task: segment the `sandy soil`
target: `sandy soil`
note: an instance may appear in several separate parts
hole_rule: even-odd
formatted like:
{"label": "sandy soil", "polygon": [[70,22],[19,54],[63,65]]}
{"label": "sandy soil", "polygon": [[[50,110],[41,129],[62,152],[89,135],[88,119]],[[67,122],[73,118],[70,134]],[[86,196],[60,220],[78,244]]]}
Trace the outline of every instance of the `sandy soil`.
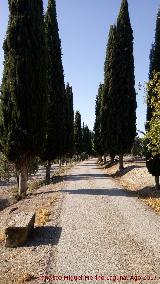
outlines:
{"label": "sandy soil", "polygon": [[[16,198],[14,198],[16,191],[11,181],[7,184],[0,185],[0,200],[2,205],[0,213],[0,256],[1,254],[0,263],[0,284],[21,283],[30,282],[37,283],[37,275],[39,275],[47,265],[47,258],[50,254],[50,247],[56,243],[56,235],[53,239],[53,235],[59,234],[56,228],[59,217],[63,195],[60,191],[63,187],[65,177],[69,167],[61,169],[58,177],[56,176],[52,184],[43,186],[38,189],[34,189],[26,198],[17,202]],[[4,245],[4,231],[6,224],[6,222],[12,214],[17,214],[22,211],[29,212],[36,212],[36,220],[34,233],[31,236],[25,246],[13,249],[6,249]],[[43,167],[37,174],[38,179],[35,181],[35,177],[32,177],[29,182],[39,182],[45,178],[45,171]]]}
{"label": "sandy soil", "polygon": [[124,162],[125,167],[124,171],[120,174],[119,175],[118,167],[118,163],[112,166],[105,169],[105,173],[110,176],[113,177],[118,186],[120,186],[127,191],[130,191],[134,193],[142,200],[153,209],[157,212],[160,213],[160,191],[155,190],[155,178],[150,174],[149,173],[146,167],[146,162],[141,159],[134,159],[131,157],[125,157],[125,164]]}
{"label": "sandy soil", "polygon": [[[106,173],[112,176],[118,180],[124,186],[133,191],[142,189],[146,187],[153,187],[154,185],[154,177],[150,174],[149,173],[146,167],[146,164],[144,160],[139,158],[140,159],[136,158],[134,159],[131,157],[125,157],[124,160],[124,166],[125,168],[121,175],[118,175],[118,164],[117,162],[114,166],[107,168],[106,169]],[[128,180],[128,184],[126,184],[127,182]]]}

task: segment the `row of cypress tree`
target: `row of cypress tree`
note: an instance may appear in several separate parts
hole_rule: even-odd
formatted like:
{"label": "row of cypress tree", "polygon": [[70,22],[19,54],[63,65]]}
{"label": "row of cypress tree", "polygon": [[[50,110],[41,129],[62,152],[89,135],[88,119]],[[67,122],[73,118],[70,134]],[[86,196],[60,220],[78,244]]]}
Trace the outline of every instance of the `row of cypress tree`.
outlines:
{"label": "row of cypress tree", "polygon": [[48,66],[47,70],[48,74],[48,100],[47,123],[47,130],[46,141],[42,155],[43,160],[48,161],[47,166],[46,178],[48,182],[50,179],[50,175],[51,161],[58,156],[60,157],[65,154],[64,145],[65,147],[66,132],[65,117],[67,114],[66,96],[65,91],[64,74],[62,62],[61,42],[60,40],[58,26],[56,10],[56,5],[55,1],[49,0],[48,5],[47,11],[45,17],[45,25],[47,48],[47,60]]}
{"label": "row of cypress tree", "polygon": [[[94,147],[96,152],[99,153],[100,157],[105,153],[110,154],[112,162],[115,155],[119,154],[120,170],[123,169],[123,153],[130,153],[130,152],[136,133],[136,95],[134,87],[134,70],[133,47],[133,34],[129,17],[127,0],[122,0],[122,3],[116,25],[112,25],[110,29],[106,53],[106,57],[104,67],[104,84],[100,84],[97,95],[95,112],[96,118],[94,128],[95,135],[94,140]],[[160,69],[160,8],[157,14],[155,39],[150,52],[150,56],[149,79],[152,86],[149,90],[147,104],[147,114],[146,131],[150,131],[150,124],[155,110],[151,106],[152,98],[155,98],[157,91],[157,84],[160,79],[159,75]],[[148,147],[145,147],[146,163],[148,170],[155,178],[156,188],[159,189],[160,163],[160,154],[153,155],[151,151],[149,151]],[[145,146],[150,142],[145,139]],[[156,81],[153,80],[156,73]]]}
{"label": "row of cypress tree", "polygon": [[6,39],[4,42],[4,69],[1,89],[0,106],[0,144],[1,150],[10,161],[15,163],[17,173],[19,174],[19,194],[25,194],[27,187],[27,178],[29,165],[35,156],[39,156],[43,161],[47,161],[46,174],[47,181],[50,181],[50,175],[51,163],[55,158],[65,156],[72,157],[75,150],[74,141],[74,124],[73,93],[72,88],[69,84],[65,87],[62,60],[61,41],[59,35],[55,0],[49,0],[46,14],[43,13],[43,4],[42,0],[9,0],[9,12],[10,12]]}
{"label": "row of cypress tree", "polygon": [[4,70],[1,90],[2,94],[1,99],[1,108],[2,118],[0,124],[0,142],[2,150],[8,159],[10,161],[15,163],[16,169],[19,174],[19,190],[21,194],[27,190],[27,182],[28,166],[33,157],[40,154],[44,141],[46,130],[47,102],[48,85],[47,78],[47,52],[45,34],[45,30],[42,1],[40,0],[35,1],[29,0],[25,0],[19,1],[9,0],[9,13],[10,11],[7,33],[3,48],[4,48]]}
{"label": "row of cypress tree", "polygon": [[122,2],[116,25],[112,25],[110,29],[106,53],[104,68],[104,83],[100,84],[96,101],[96,112],[95,110],[96,117],[94,129],[95,133],[94,146],[100,156],[105,153],[110,154],[111,158],[113,159],[115,155],[119,155],[119,167],[121,171],[123,168],[123,155],[131,150],[134,139],[136,135],[136,94],[134,84],[135,84],[134,69],[133,46],[133,32],[131,26],[128,8],[128,4],[127,0],[122,0]]}
{"label": "row of cypress tree", "polygon": [[89,155],[91,155],[93,151],[92,150],[92,145],[93,135],[92,131],[89,130],[88,126],[83,124],[83,128],[82,126],[81,119],[81,115],[79,111],[76,111],[75,116],[74,136],[75,148],[75,153],[76,155],[80,155],[81,153],[85,153]]}

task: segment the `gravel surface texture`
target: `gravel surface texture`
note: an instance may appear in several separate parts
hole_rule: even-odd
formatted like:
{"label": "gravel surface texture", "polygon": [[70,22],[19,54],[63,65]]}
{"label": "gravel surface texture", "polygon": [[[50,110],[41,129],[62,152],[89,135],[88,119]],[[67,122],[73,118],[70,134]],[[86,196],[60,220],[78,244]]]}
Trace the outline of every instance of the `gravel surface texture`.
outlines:
{"label": "gravel surface texture", "polygon": [[[67,193],[64,200],[59,225],[62,230],[57,248],[57,252],[52,262],[52,256],[50,259],[50,265],[47,274],[52,275],[61,276],[64,281],[51,281],[51,283],[67,283],[71,282],[63,278],[65,276],[79,276],[84,275],[77,281],[72,279],[72,283],[131,283],[160,283],[160,279],[152,280],[145,280],[145,276],[160,277],[160,268],[159,264],[160,258],[160,234],[159,225],[160,217],[135,197],[117,187],[112,179],[104,175],[104,171],[98,168],[95,160],[91,160],[77,165],[66,179],[65,186],[62,192]],[[100,276],[117,276],[117,282],[113,278],[105,280],[97,280],[96,275]],[[126,281],[118,281],[120,276],[129,276]],[[84,276],[90,276],[91,281],[85,281]],[[131,276],[141,276],[138,281]]]}
{"label": "gravel surface texture", "polygon": [[[159,224],[160,216],[131,194],[119,188],[111,178],[105,175],[105,170],[100,169],[97,165],[95,158],[81,163],[72,168],[60,183],[40,188],[37,193],[30,198],[18,203],[18,211],[27,210],[34,210],[40,207],[48,207],[51,211],[50,220],[45,226],[36,228],[33,236],[25,246],[17,249],[5,249],[3,243],[0,244],[0,253],[1,257],[0,264],[0,284],[21,283],[45,283],[37,279],[31,279],[27,281],[27,275],[37,277],[39,274],[44,275],[54,275],[60,277],[48,283],[126,283],[160,283],[160,279],[152,280],[143,280],[145,276],[151,277],[160,276],[160,235]],[[52,207],[50,200],[57,195],[57,200]],[[118,281],[120,276],[128,276],[127,280]],[[69,278],[73,281],[68,281],[69,276],[79,276],[79,279]],[[8,209],[4,209],[2,218],[7,214]],[[139,276],[143,278],[136,281],[136,276]],[[89,282],[87,277],[85,282],[85,276],[91,277]],[[109,277],[104,280],[100,276]]]}

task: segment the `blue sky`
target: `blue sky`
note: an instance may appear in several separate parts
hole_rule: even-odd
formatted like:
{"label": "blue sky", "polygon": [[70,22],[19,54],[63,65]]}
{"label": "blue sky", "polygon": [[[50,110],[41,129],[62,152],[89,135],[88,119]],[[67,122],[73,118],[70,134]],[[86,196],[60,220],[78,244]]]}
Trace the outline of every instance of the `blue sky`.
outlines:
{"label": "blue sky", "polygon": [[[111,24],[115,23],[120,8],[121,0],[57,0],[57,11],[60,35],[62,42],[63,62],[65,78],[65,82],[69,82],[73,86],[74,98],[74,109],[80,111],[82,116],[82,120],[89,125],[92,130],[95,117],[95,99],[99,83],[103,81],[103,69],[108,32]],[[132,27],[134,34],[134,46],[135,68],[136,89],[138,93],[137,98],[138,107],[137,112],[137,128],[143,130],[146,116],[145,94],[143,90],[138,91],[138,83],[141,82],[142,84],[148,80],[149,56],[151,45],[154,39],[155,27],[157,10],[160,6],[160,0],[129,0],[129,9]],[[0,5],[0,79],[2,78],[3,66],[3,51],[2,47],[6,32],[8,19],[8,0],[3,0]],[[47,0],[44,0],[44,8],[46,10]]]}

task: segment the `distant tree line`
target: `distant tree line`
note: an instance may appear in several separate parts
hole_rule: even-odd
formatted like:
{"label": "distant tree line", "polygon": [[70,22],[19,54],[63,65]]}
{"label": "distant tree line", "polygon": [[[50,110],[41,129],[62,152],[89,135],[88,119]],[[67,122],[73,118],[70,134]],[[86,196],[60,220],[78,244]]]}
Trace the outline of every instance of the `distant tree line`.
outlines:
{"label": "distant tree line", "polygon": [[81,121],[81,115],[79,111],[76,111],[75,116],[75,126],[74,130],[75,144],[75,154],[77,155],[81,155],[79,154],[85,153],[89,155],[93,154],[92,144],[93,138],[93,132],[89,130],[88,126],[83,123],[83,127]]}

